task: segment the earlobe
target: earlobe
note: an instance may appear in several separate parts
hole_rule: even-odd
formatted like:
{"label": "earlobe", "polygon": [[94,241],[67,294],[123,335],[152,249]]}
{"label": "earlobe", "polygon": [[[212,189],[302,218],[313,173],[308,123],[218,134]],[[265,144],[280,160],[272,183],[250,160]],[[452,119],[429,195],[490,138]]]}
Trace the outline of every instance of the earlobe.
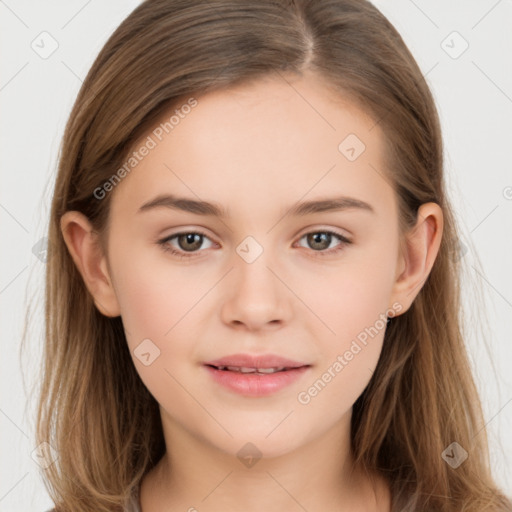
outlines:
{"label": "earlobe", "polygon": [[398,301],[403,307],[402,313],[407,311],[427,279],[437,256],[442,238],[443,226],[443,215],[442,210],[438,204],[430,202],[422,204],[418,210],[417,221],[414,227],[404,235],[405,241],[400,257],[399,265],[401,266],[397,276],[393,290],[393,300]]}
{"label": "earlobe", "polygon": [[97,235],[87,217],[78,211],[68,211],[61,218],[60,224],[63,237],[69,252],[86,285],[94,300],[97,309],[105,316],[114,317],[120,315],[120,309],[106,264],[106,256],[103,252]]}

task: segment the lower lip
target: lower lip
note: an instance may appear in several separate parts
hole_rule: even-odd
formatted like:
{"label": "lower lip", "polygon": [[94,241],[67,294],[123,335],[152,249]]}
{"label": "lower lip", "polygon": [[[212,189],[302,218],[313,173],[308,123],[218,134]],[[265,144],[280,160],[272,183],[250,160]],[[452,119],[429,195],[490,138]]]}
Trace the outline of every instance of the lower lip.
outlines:
{"label": "lower lip", "polygon": [[223,370],[219,370],[210,366],[204,366],[216,382],[237,393],[248,396],[264,396],[272,394],[290,385],[301,377],[309,368],[308,366],[298,368],[269,374],[243,373]]}

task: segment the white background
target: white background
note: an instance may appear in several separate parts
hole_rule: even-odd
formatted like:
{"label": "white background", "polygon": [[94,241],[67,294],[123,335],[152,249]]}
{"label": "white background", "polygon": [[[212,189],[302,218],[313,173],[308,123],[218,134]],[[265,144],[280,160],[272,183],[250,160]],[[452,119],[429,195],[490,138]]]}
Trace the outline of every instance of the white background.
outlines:
{"label": "white background", "polygon": [[[26,510],[43,511],[52,506],[30,453],[35,449],[33,432],[35,399],[32,388],[38,367],[42,340],[43,280],[44,262],[32,252],[33,246],[45,235],[60,141],[66,120],[82,80],[108,36],[139,2],[134,0],[88,0],[48,1],[0,0],[0,34],[2,49],[0,84],[1,119],[0,254],[1,367],[0,426],[0,512]],[[462,230],[463,261],[467,269],[466,286],[468,348],[482,398],[490,440],[492,466],[496,481],[512,496],[512,340],[510,334],[512,326],[512,157],[512,2],[508,0],[451,0],[449,4],[440,0],[377,0],[376,4],[397,28],[416,58],[432,89],[440,112],[445,143],[447,176],[450,192]],[[44,30],[58,42],[58,49],[44,60],[30,46]],[[19,347],[28,302],[33,303],[34,310],[27,357],[20,358]],[[471,286],[481,286],[485,301],[483,306],[478,304]],[[482,326],[487,346],[475,335]],[[469,45],[465,52],[453,59],[465,45]]]}

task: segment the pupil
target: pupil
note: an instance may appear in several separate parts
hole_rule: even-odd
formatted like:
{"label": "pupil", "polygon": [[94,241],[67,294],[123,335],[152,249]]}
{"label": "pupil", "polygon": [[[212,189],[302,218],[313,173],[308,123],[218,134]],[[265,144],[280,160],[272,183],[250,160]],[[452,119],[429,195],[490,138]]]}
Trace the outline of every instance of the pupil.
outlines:
{"label": "pupil", "polygon": [[[185,247],[180,247],[184,250],[190,252],[196,249],[200,248],[202,241],[202,236],[194,233],[187,233],[189,234],[182,235],[180,238],[180,246],[182,246],[181,242],[183,238],[185,243]],[[190,245],[187,248],[187,244],[192,244],[192,248]],[[198,238],[195,240],[196,236]]]}
{"label": "pupil", "polygon": [[[309,235],[310,239],[309,241],[312,248],[323,249],[324,249],[330,245],[330,241],[331,235],[327,233],[323,232],[321,233],[315,233],[311,235]],[[322,241],[321,237],[325,237],[327,238]],[[325,241],[327,241],[327,246],[325,246]]]}

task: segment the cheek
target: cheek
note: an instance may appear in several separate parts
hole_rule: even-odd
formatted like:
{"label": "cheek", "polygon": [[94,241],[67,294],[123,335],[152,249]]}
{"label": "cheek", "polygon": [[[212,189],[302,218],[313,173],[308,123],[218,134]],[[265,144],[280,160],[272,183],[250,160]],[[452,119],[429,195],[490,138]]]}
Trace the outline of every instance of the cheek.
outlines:
{"label": "cheek", "polygon": [[[369,252],[348,258],[338,266],[327,267],[304,282],[302,290],[305,301],[322,321],[323,325],[318,322],[316,337],[322,332],[320,339],[327,341],[327,346],[339,350],[365,330],[375,324],[381,325],[380,318],[388,313],[393,288],[395,268],[394,264],[395,258],[394,254],[381,254]],[[333,353],[328,347],[326,353]]]}
{"label": "cheek", "polygon": [[163,340],[172,336],[175,326],[179,327],[182,321],[186,322],[188,314],[199,302],[208,289],[208,284],[211,280],[202,270],[171,262],[159,248],[144,248],[125,257],[119,257],[115,267],[116,295],[118,299],[125,328],[131,335],[130,344],[136,343],[139,338],[152,338]]}
{"label": "cheek", "polygon": [[211,286],[210,279],[198,277],[190,278],[193,274],[176,265],[172,268],[164,258],[158,263],[145,261],[142,251],[139,255],[132,253],[129,258],[120,259],[116,269],[116,290],[128,346],[136,370],[145,385],[158,402],[165,403],[171,395],[176,404],[186,403],[186,398],[178,383],[183,381],[184,368],[183,361],[193,362],[195,345],[190,340],[198,337],[193,329],[201,329],[197,316],[201,312],[200,301]]}
{"label": "cheek", "polygon": [[297,400],[306,413],[312,417],[323,416],[326,422],[336,422],[350,409],[369,383],[380,356],[386,327],[386,307],[385,296],[374,291],[373,287],[359,281],[359,286],[352,289],[348,285],[345,293],[339,294],[339,298],[330,302],[329,309],[325,310],[325,320],[336,333],[317,337],[317,343],[321,344],[321,357],[311,379],[297,396]]}
{"label": "cheek", "polygon": [[[372,250],[356,258],[347,258],[342,266],[330,269],[314,282],[314,287],[304,288],[309,303],[314,304],[315,311],[329,329],[316,321],[317,331],[311,333],[320,345],[321,357],[317,370],[311,381],[311,388],[302,390],[305,394],[300,402],[310,412],[330,409],[336,416],[350,408],[369,382],[379,359],[387,323],[385,315],[393,315],[395,311],[391,306],[390,299],[393,287],[396,256],[392,249],[388,252]],[[332,404],[337,404],[336,408],[332,408]]]}

